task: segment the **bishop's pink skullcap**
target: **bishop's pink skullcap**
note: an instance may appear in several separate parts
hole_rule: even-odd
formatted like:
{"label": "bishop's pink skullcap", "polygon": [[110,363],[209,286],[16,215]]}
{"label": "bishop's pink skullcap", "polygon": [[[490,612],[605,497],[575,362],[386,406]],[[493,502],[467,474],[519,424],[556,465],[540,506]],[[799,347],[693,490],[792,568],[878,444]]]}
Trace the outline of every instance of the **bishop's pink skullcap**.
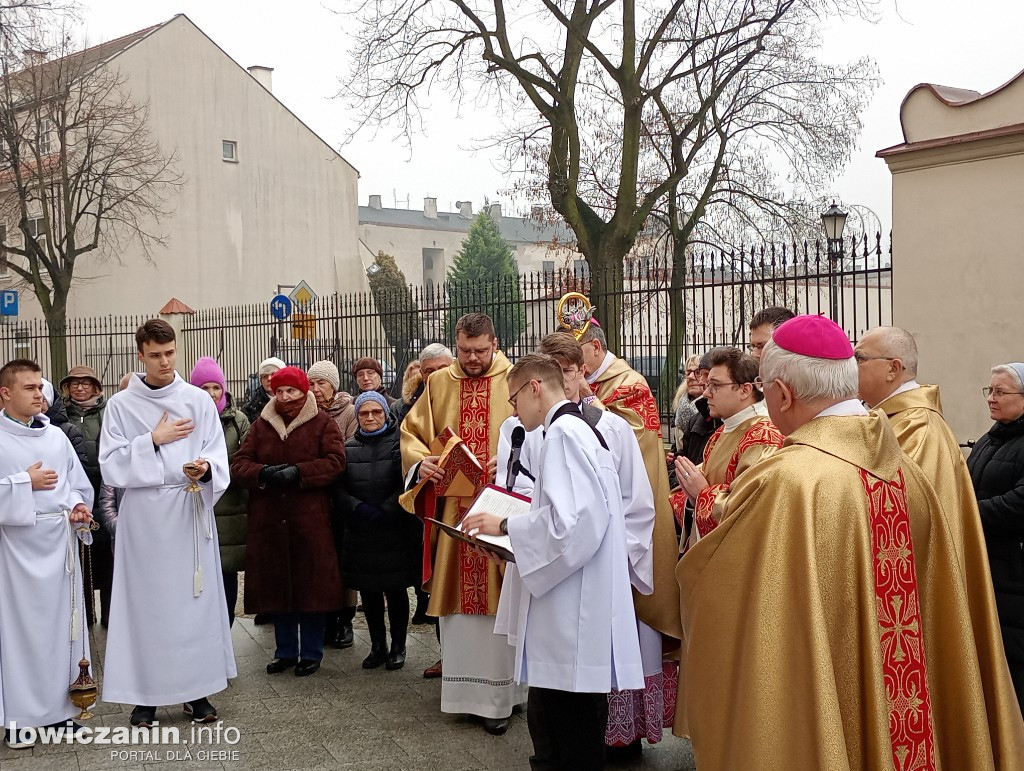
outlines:
{"label": "bishop's pink skullcap", "polygon": [[775,344],[787,351],[804,356],[823,359],[838,360],[851,358],[854,354],[853,346],[844,330],[833,321],[823,316],[815,315],[800,315],[785,322],[774,331],[772,339]]}

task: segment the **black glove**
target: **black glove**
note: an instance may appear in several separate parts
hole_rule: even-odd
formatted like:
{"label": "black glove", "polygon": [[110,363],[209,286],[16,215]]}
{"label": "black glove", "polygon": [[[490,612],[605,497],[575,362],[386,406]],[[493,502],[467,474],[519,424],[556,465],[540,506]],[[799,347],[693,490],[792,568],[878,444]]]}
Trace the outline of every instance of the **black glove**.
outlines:
{"label": "black glove", "polygon": [[276,469],[268,474],[268,483],[277,486],[294,486],[298,484],[300,480],[300,475],[299,468],[295,465],[285,465],[274,468]]}
{"label": "black glove", "polygon": [[277,472],[287,467],[285,463],[278,465],[264,465],[258,475],[258,482],[262,485],[266,485],[271,482],[271,477]]}

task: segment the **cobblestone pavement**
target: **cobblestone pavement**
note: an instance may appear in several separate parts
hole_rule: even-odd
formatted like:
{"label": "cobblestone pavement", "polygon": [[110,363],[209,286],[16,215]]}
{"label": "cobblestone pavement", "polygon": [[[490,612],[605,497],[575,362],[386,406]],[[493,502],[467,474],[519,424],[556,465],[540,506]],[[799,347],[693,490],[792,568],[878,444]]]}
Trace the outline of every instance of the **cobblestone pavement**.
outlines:
{"label": "cobblestone pavement", "polygon": [[[437,659],[439,648],[431,626],[411,626],[406,667],[399,671],[363,670],[360,665],[370,645],[360,613],[356,622],[356,644],[348,650],[327,650],[321,671],[307,678],[295,678],[290,672],[269,676],[264,672],[274,648],[273,626],[255,626],[250,618],[239,618],[232,630],[239,675],[226,691],[211,697],[225,726],[238,728],[238,743],[190,743],[192,727],[177,708],[161,708],[157,714],[162,726],[178,726],[183,744],[175,746],[100,747],[77,745],[41,746],[16,752],[0,744],[0,771],[89,771],[93,769],[144,769],[148,771],[185,771],[189,769],[364,769],[371,771],[502,769],[528,769],[531,747],[524,712],[514,714],[509,731],[502,737],[490,736],[471,718],[440,713],[440,680],[422,680],[422,671]],[[689,743],[666,734],[662,743],[644,747],[643,758],[609,768],[694,769]],[[127,726],[131,705],[98,703],[91,725]],[[94,648],[102,650],[105,638],[99,625],[94,630]],[[150,754],[130,756],[131,750]]]}

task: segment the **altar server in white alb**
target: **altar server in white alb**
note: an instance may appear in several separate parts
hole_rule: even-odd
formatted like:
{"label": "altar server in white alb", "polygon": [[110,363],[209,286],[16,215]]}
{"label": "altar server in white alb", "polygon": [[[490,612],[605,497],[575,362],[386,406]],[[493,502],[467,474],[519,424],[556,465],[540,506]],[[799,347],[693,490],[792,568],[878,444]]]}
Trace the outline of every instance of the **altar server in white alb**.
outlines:
{"label": "altar server in white alb", "polygon": [[515,680],[529,686],[527,718],[535,753],[530,762],[534,769],[603,769],[605,756],[604,732],[611,689],[643,689],[644,677],[632,601],[621,493],[612,457],[601,435],[583,420],[577,407],[565,399],[562,370],[555,358],[542,354],[527,354],[509,372],[509,388],[518,417],[527,430],[545,429],[530,513],[504,520],[487,512],[466,517],[463,530],[510,537],[522,586],[518,612]]}
{"label": "altar server in white alb", "polygon": [[218,716],[207,696],[225,689],[236,671],[227,616],[213,506],[229,484],[229,467],[223,431],[214,403],[205,392],[182,379],[175,371],[176,347],[174,330],[163,320],[149,320],[139,329],[135,337],[145,376],[133,376],[127,388],[109,400],[101,434],[99,457],[104,483],[125,490],[118,512],[115,566],[103,688],[103,700],[137,705],[130,716],[132,726],[152,726],[157,706],[183,703],[183,712],[195,722],[214,722]]}
{"label": "altar server in white alb", "polygon": [[90,543],[92,486],[66,435],[42,414],[42,382],[39,366],[28,360],[13,360],[0,369],[0,394],[5,408],[0,413],[0,681],[0,710],[10,748],[25,748],[33,743],[26,737],[20,739],[21,729],[63,725],[78,712],[69,699],[69,686],[78,675],[78,661],[90,654],[83,624],[84,600],[78,554],[79,536]]}

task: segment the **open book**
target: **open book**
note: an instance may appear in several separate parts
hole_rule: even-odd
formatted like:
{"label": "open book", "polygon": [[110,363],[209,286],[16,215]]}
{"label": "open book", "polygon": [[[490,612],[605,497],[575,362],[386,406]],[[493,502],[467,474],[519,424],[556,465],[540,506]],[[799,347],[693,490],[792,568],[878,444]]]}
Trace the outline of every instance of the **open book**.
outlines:
{"label": "open book", "polygon": [[[480,492],[464,516],[479,513],[490,513],[506,518],[528,513],[530,506],[530,499],[521,495],[509,492],[493,485],[487,485]],[[494,536],[479,534],[472,536],[462,530],[461,525],[452,526],[431,518],[431,521],[452,537],[478,547],[491,551],[506,561],[515,561],[512,545],[508,536]]]}

